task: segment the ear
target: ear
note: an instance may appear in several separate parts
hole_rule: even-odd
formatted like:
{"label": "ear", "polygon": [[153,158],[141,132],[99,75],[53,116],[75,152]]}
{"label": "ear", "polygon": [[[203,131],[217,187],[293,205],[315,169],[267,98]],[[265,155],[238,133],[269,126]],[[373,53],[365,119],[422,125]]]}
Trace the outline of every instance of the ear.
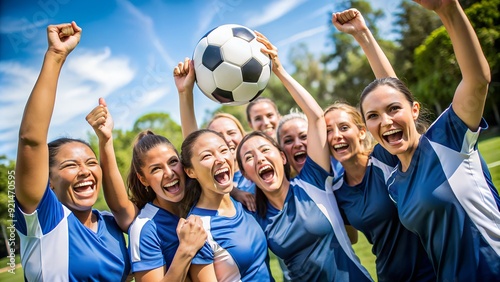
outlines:
{"label": "ear", "polygon": [[136,175],[142,184],[146,187],[150,186],[149,185],[149,184],[145,177],[143,177],[140,173],[136,172]]}
{"label": "ear", "polygon": [[286,156],[283,151],[280,151],[280,154],[282,158],[283,162],[283,164],[286,164],[287,163],[287,159]]}
{"label": "ear", "polygon": [[184,168],[185,173],[191,178],[194,179],[198,178],[196,176],[196,174],[193,168]]}
{"label": "ear", "polygon": [[361,128],[359,134],[359,136],[360,140],[365,140],[366,136],[366,128]]}
{"label": "ear", "polygon": [[412,111],[412,116],[414,120],[417,120],[419,115],[420,107],[420,103],[417,102],[413,102]]}

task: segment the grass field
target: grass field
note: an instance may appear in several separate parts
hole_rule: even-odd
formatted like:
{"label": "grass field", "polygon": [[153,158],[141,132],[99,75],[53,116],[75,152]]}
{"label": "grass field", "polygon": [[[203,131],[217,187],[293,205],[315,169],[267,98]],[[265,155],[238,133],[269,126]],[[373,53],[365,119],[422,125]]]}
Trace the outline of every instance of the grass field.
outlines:
{"label": "grass field", "polygon": [[[499,191],[500,193],[500,136],[492,136],[487,138],[483,138],[479,143],[479,149],[487,164],[494,165],[489,168],[492,176],[493,182]],[[362,264],[366,267],[376,282],[375,258],[371,251],[371,246],[367,241],[365,237],[362,233],[359,233],[359,240],[357,244],[353,245],[354,250],[360,259]],[[22,268],[17,268],[14,275],[6,271],[1,273],[0,274],[0,281],[19,282],[24,282]],[[276,282],[282,282],[282,273],[275,256],[271,252],[270,256],[271,270]],[[0,259],[0,268],[8,266],[7,264],[8,260],[5,258]]]}

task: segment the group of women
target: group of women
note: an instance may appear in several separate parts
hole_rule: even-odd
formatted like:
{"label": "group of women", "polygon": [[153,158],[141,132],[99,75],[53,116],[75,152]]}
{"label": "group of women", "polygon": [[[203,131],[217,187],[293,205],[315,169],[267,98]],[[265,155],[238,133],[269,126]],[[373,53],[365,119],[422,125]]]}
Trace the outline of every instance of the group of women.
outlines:
{"label": "group of women", "polygon": [[[74,23],[48,26],[49,45],[39,77],[27,102],[20,129],[16,175],[16,227],[21,238],[22,260],[26,281],[125,281],[133,275],[136,281],[274,281],[269,266],[268,248],[282,260],[292,281],[373,281],[351,247],[359,229],[373,245],[378,281],[500,281],[500,199],[487,168],[477,149],[479,131],[488,127],[482,116],[490,75],[489,68],[473,29],[457,0],[424,0],[416,2],[438,14],[450,36],[462,76],[450,107],[429,127],[419,121],[420,106],[397,76],[356,9],[333,14],[332,23],[341,31],[352,35],[364,50],[376,78],[361,94],[360,111],[344,103],[334,103],[324,111],[309,93],[286,72],[278,57],[278,51],[263,34],[256,32],[264,53],[270,56],[273,70],[304,114],[294,113],[281,117],[272,101],[264,98],[253,101],[247,106],[247,118],[254,131],[246,135],[239,120],[228,114],[216,114],[205,129],[198,129],[194,116],[193,91],[195,76],[192,63],[188,58],[174,68],[174,77],[179,96],[182,127],[184,138],[180,154],[167,138],[148,131],[139,134],[133,146],[132,160],[126,184],[119,173],[113,149],[113,119],[103,98],[86,117],[99,139],[99,161],[88,144],[80,140],[62,138],[45,144],[55,99],[58,77],[65,59],[80,41],[81,29]],[[111,213],[93,210],[101,185]],[[128,233],[129,245],[125,243],[124,232]],[[62,30],[73,29],[72,35]]]}

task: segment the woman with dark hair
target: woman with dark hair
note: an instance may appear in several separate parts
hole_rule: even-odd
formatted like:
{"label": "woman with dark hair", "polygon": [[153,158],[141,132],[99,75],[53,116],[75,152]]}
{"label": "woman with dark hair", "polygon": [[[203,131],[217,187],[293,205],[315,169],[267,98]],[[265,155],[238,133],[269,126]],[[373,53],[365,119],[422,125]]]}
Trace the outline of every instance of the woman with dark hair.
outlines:
{"label": "woman with dark hair", "polygon": [[420,106],[406,86],[396,78],[377,79],[366,87],[360,98],[361,112],[368,129],[381,146],[400,159],[397,167],[388,180],[388,190],[398,209],[399,218],[405,227],[419,236],[435,270],[439,281],[500,281],[500,197],[491,180],[491,175],[477,148],[478,137],[481,130],[487,128],[487,123],[482,117],[491,73],[477,37],[458,0],[422,0],[417,2],[425,8],[435,11],[442,21],[450,37],[462,75],[462,79],[456,90],[451,104],[424,133],[419,132],[417,122],[420,112]]}
{"label": "woman with dark hair", "polygon": [[123,228],[127,229],[129,234],[129,248],[132,270],[136,281],[184,281],[187,277],[192,258],[205,242],[206,234],[203,229],[201,221],[198,217],[192,216],[185,219],[181,216],[181,202],[184,197],[186,178],[177,150],[168,139],[149,130],[139,133],[133,146],[132,159],[127,179],[127,183],[133,199],[129,200],[124,183],[119,171],[116,161],[112,138],[113,120],[109,112],[105,101],[101,98],[98,106],[87,115],[87,120],[95,131],[99,139],[100,158],[104,173],[104,194],[109,207],[114,213],[119,215]]}
{"label": "woman with dark hair", "polygon": [[273,71],[282,82],[307,117],[308,125],[307,133],[308,139],[307,158],[297,177],[290,179],[290,166],[285,154],[275,139],[260,131],[254,131],[243,138],[237,151],[237,160],[244,176],[252,180],[256,185],[257,219],[265,233],[271,251],[285,261],[292,281],[372,281],[366,269],[361,265],[352,248],[331,187],[334,178],[331,172],[330,159],[326,136],[326,128],[322,109],[308,92],[288,74],[279,61],[277,50],[262,34],[256,32],[258,41],[265,46],[262,51],[271,57]]}
{"label": "woman with dark hair", "polygon": [[[333,185],[333,189],[339,206],[346,223],[361,231],[372,245],[372,252],[376,257],[375,261],[378,281],[435,281],[436,277],[432,266],[418,237],[403,226],[398,217],[397,210],[387,192],[386,181],[392,171],[397,164],[397,158],[391,155],[378,145],[374,148],[374,140],[368,132],[359,111],[346,103],[336,102],[327,108],[324,112],[327,131],[327,137],[331,155],[342,164],[344,171],[341,179]],[[351,34],[363,49],[374,73],[377,78],[392,76],[396,76],[389,61],[366,25],[361,13],[355,9],[349,9],[332,15],[332,22],[338,30]]]}
{"label": "woman with dark hair", "polygon": [[124,235],[112,214],[93,209],[99,193],[103,174],[95,154],[86,142],[69,138],[60,138],[47,144],[47,136],[56,97],[56,91],[60,72],[67,57],[79,42],[83,30],[73,22],[68,24],[51,25],[47,27],[48,46],[40,73],[26,105],[20,127],[16,168],[16,185],[15,226],[20,236],[21,248],[21,261],[26,281],[124,281],[130,273],[130,265]]}
{"label": "woman with dark hair", "polygon": [[208,246],[204,246],[196,256],[190,269],[190,276],[193,281],[211,280],[226,281],[273,281],[267,262],[267,245],[265,235],[253,216],[243,208],[241,204],[231,198],[229,194],[233,187],[234,156],[224,138],[220,133],[206,129],[201,129],[193,132],[186,137],[181,147],[181,158],[184,169],[190,178],[186,191],[187,206],[193,206],[188,214],[200,216],[207,234]]}

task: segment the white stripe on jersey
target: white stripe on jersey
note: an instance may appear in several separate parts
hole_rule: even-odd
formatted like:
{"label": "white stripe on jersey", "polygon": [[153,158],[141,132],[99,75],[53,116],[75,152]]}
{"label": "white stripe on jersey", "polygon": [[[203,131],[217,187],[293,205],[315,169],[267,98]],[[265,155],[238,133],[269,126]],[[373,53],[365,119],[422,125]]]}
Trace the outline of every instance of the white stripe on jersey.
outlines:
{"label": "white stripe on jersey", "polygon": [[[489,187],[484,177],[478,150],[470,151],[468,144],[474,144],[474,140],[464,141],[463,152],[459,153],[445,146],[430,141],[430,143],[438,157],[451,189],[467,214],[475,224],[478,229],[486,241],[488,242],[498,255],[500,255],[500,212],[492,195]],[[464,139],[474,137],[467,133]],[[470,177],[464,177],[465,174]]]}
{"label": "white stripe on jersey", "polygon": [[325,181],[325,189],[324,191],[305,181],[298,178],[295,178],[291,181],[290,186],[295,185],[303,188],[303,189],[317,206],[319,210],[323,213],[330,223],[337,239],[343,250],[358,268],[372,281],[370,274],[367,271],[361,264],[358,257],[355,254],[345,228],[343,220],[332,188],[334,179],[334,177],[330,176]]}
{"label": "white stripe on jersey", "polygon": [[[58,230],[68,230],[68,217],[71,212],[63,205],[64,216],[59,224],[47,234],[43,234],[39,219],[37,210],[31,214],[26,214],[20,210],[26,222],[27,236],[25,236],[19,232],[20,240],[23,243],[20,250],[23,268],[30,270],[24,272],[27,281],[63,281],[68,279],[69,267],[69,243],[68,232]],[[50,269],[50,272],[43,272],[43,269]],[[51,264],[49,266],[43,264]]]}
{"label": "white stripe on jersey", "polygon": [[207,235],[207,242],[211,248],[214,254],[214,266],[217,264],[217,267],[215,267],[215,272],[217,279],[217,281],[221,282],[226,281],[241,281],[241,275],[238,267],[236,263],[233,258],[226,249],[222,248],[213,238],[211,231],[211,216],[200,216],[205,230]]}
{"label": "white stripe on jersey", "polygon": [[132,224],[131,224],[129,232],[130,240],[129,239],[130,245],[129,247],[131,255],[131,259],[132,262],[136,262],[141,261],[140,242],[140,237],[142,229],[146,223],[152,219],[156,214],[158,212],[159,208],[149,204],[145,204],[147,205],[141,210],[136,218]]}

